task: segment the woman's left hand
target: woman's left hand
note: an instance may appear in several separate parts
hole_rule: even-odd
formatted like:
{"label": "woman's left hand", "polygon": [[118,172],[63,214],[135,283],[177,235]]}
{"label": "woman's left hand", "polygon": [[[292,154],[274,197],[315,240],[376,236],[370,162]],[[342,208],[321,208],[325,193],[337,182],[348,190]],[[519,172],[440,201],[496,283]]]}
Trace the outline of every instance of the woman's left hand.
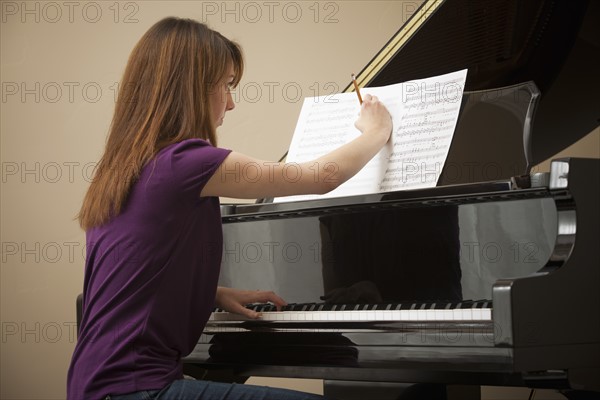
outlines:
{"label": "woman's left hand", "polygon": [[281,307],[288,304],[281,298],[271,291],[257,291],[241,290],[224,287],[218,287],[215,299],[216,306],[228,312],[240,314],[249,318],[255,319],[260,317],[261,313],[249,309],[245,307],[246,304],[255,303],[263,303],[272,302],[280,311]]}

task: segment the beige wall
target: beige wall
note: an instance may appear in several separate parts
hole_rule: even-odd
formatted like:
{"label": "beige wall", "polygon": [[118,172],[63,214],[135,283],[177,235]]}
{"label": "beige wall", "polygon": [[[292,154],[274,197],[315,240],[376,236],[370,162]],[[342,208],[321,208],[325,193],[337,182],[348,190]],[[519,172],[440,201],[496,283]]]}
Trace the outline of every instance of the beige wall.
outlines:
{"label": "beige wall", "polygon": [[532,172],[548,172],[550,169],[550,162],[552,159],[564,157],[574,157],[572,156],[591,158],[600,158],[600,128],[597,128],[575,143],[534,167]]}
{"label": "beige wall", "polygon": [[[79,2],[1,1],[2,17],[0,28],[2,99],[0,106],[2,184],[1,193],[1,330],[0,399],[59,399],[65,397],[65,377],[75,339],[75,296],[82,291],[84,236],[73,219],[88,185],[94,163],[100,158],[114,103],[114,94],[129,53],[136,41],[156,20],[169,15],[189,17],[204,21],[245,47],[247,72],[237,93],[238,105],[228,116],[220,132],[221,145],[264,159],[278,159],[288,147],[303,97],[340,91],[347,85],[350,72],[359,72],[401,25],[421,1],[346,1],[324,2],[273,2],[268,7],[262,2],[195,2],[189,1]],[[319,391],[319,382],[308,382],[308,390]],[[283,385],[297,385],[295,381],[286,380]]]}

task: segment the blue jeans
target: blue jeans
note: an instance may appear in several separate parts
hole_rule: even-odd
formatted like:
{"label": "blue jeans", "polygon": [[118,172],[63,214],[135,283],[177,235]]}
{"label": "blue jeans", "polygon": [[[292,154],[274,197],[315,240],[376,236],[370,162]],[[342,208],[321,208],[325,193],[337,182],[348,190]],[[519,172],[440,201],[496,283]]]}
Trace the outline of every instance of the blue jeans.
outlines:
{"label": "blue jeans", "polygon": [[195,380],[182,379],[174,382],[161,390],[155,390],[143,391],[121,395],[111,395],[106,397],[106,400],[325,400],[322,396],[284,389],[242,384],[234,384]]}

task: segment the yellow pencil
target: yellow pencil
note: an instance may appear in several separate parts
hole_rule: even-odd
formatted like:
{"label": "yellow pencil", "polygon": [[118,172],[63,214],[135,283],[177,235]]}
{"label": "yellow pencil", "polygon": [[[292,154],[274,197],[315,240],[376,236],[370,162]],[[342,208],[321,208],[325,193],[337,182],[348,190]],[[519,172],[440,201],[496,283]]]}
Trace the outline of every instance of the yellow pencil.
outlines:
{"label": "yellow pencil", "polygon": [[351,75],[356,92],[359,100],[359,102],[362,106],[362,99],[359,88],[357,83],[356,78],[354,73],[351,74]]}

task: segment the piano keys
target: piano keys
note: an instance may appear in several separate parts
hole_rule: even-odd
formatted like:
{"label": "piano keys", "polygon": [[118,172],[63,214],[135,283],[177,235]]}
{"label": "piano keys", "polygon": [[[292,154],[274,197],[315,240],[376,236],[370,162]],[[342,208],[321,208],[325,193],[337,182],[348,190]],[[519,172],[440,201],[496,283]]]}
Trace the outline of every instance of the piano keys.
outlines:
{"label": "piano keys", "polygon": [[[446,302],[391,304],[339,304],[341,305],[321,303],[287,305],[280,310],[276,310],[274,306],[268,304],[250,305],[249,308],[261,313],[260,322],[318,322],[323,321],[335,323],[352,323],[394,321],[402,322],[413,321],[433,321],[437,322],[460,321],[491,321],[491,301],[483,300],[484,301],[454,303]],[[257,321],[236,314],[232,314],[221,310],[215,310],[211,316],[205,333],[211,333],[215,326],[219,327],[218,332],[224,332],[227,325],[219,325],[219,322],[230,322]]]}

